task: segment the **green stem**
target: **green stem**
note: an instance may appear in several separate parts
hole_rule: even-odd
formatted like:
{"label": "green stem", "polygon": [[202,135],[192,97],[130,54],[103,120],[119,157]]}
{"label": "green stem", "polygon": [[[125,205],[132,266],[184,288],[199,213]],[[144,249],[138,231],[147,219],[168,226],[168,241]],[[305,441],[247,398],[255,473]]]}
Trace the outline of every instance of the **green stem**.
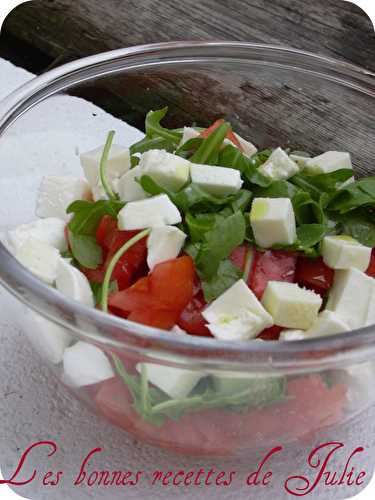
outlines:
{"label": "green stem", "polygon": [[222,145],[227,134],[231,129],[230,123],[223,123],[206,138],[202,142],[200,146],[194,154],[190,159],[191,162],[201,164],[205,164],[209,160],[211,155]]}
{"label": "green stem", "polygon": [[113,257],[108,266],[105,275],[103,283],[101,307],[103,312],[108,312],[108,296],[111,277],[116,266],[121,257],[135,244],[142,239],[147,236],[148,236],[152,229],[145,229],[126,242],[116,253]]}
{"label": "green stem", "polygon": [[117,196],[113,191],[110,186],[106,174],[106,168],[109,156],[110,150],[112,146],[113,140],[115,135],[115,131],[111,130],[107,137],[106,143],[103,150],[102,156],[100,162],[99,175],[100,173],[100,179],[106,193],[109,199],[113,200],[117,200]]}

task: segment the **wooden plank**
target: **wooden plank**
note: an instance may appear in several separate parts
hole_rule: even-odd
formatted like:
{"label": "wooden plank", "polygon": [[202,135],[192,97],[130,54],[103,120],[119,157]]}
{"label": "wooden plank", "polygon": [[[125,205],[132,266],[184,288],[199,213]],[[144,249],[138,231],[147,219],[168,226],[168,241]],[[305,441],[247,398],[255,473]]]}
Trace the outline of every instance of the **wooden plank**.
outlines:
{"label": "wooden plank", "polygon": [[[249,41],[286,45],[347,60],[375,71],[375,38],[371,22],[361,10],[352,4],[336,0],[275,0],[271,1],[255,0],[186,0],[182,3],[175,0],[48,0],[36,0],[19,6],[5,22],[5,31],[34,47],[58,63],[103,51],[137,44],[184,39],[213,39]],[[353,101],[348,94],[345,103],[336,86],[309,84],[308,78],[302,81],[294,75],[275,76],[275,82],[271,83],[264,80],[261,70],[255,75],[234,75],[224,71],[205,73],[190,72],[180,78],[172,71],[165,70],[152,76],[139,74],[130,78],[105,81],[77,90],[76,94],[91,100],[116,115],[138,127],[142,126],[145,112],[167,103],[171,104],[171,115],[166,123],[172,127],[197,120],[204,125],[221,114],[233,120],[238,129],[262,147],[289,143],[293,147],[319,152],[331,148],[344,148],[362,152],[362,163],[365,168],[372,165],[375,153],[367,134],[358,134],[353,141],[353,130],[371,129],[371,121],[366,100]]]}

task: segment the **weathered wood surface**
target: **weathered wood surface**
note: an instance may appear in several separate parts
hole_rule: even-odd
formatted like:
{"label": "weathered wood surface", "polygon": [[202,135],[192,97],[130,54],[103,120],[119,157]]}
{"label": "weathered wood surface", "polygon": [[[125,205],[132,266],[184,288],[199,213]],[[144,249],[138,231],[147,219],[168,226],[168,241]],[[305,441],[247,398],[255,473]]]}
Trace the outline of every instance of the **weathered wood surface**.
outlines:
{"label": "weathered wood surface", "polygon": [[[18,7],[8,18],[4,26],[4,37],[9,36],[23,44],[32,59],[33,51],[38,51],[39,71],[48,68],[39,62],[48,61],[49,67],[80,57],[107,50],[146,43],[189,39],[250,41],[290,46],[346,60],[375,71],[375,36],[371,22],[362,10],[352,4],[339,0],[186,0],[39,0],[34,0]],[[361,164],[371,166],[375,151],[367,139],[373,114],[365,100],[357,102],[347,98],[347,120],[342,109],[343,98],[336,88],[308,88],[310,83],[291,80],[287,77],[274,85],[265,83],[261,75],[237,80],[230,74],[205,75],[192,73],[180,80],[173,72],[164,72],[152,76],[138,75],[126,79],[126,85],[120,78],[79,89],[76,93],[94,102],[138,127],[142,125],[144,114],[148,109],[170,103],[172,112],[168,125],[177,125],[194,120],[207,122],[221,114],[235,119],[237,128],[260,145],[286,144],[291,138],[295,147],[319,151],[323,149],[344,147],[362,152]],[[353,142],[353,130],[367,130]]]}
{"label": "weathered wood surface", "polygon": [[4,26],[5,31],[39,49],[53,58],[61,60],[79,57],[105,50],[146,43],[187,39],[213,39],[261,42],[287,45],[344,59],[375,70],[375,39],[371,22],[359,7],[341,0],[200,0],[77,0],[34,0],[18,7],[8,18]]}

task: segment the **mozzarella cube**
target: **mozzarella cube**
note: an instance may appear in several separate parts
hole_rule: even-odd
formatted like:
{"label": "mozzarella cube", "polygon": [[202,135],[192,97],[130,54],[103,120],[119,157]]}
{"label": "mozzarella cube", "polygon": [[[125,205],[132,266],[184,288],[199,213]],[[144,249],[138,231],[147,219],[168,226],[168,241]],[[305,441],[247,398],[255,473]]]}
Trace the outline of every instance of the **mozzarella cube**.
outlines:
{"label": "mozzarella cube", "polygon": [[367,313],[366,314],[366,318],[363,326],[370,326],[375,324],[375,281],[374,278],[372,281],[372,285],[369,297]]}
{"label": "mozzarella cube", "polygon": [[200,136],[200,132],[191,127],[184,127],[183,132],[182,138],[180,142],[178,147],[180,148],[181,147],[187,142],[192,139],[196,138]]}
{"label": "mozzarella cube", "polygon": [[342,169],[353,169],[350,153],[346,152],[329,151],[313,158],[309,159],[304,169],[309,173],[314,174],[321,174],[330,173]]}
{"label": "mozzarella cube", "polygon": [[190,167],[191,163],[187,160],[179,156],[169,153],[164,150],[149,150],[141,155],[140,161],[138,165],[143,175],[148,175],[158,184],[163,187],[172,191],[178,191],[189,181],[190,173]]}
{"label": "mozzarella cube", "polygon": [[263,330],[263,319],[249,311],[241,311],[236,317],[228,316],[224,316],[217,322],[208,324],[207,326],[213,336],[219,340],[234,341],[242,341],[254,338]]}
{"label": "mozzarella cube", "polygon": [[260,166],[258,170],[264,175],[271,178],[273,180],[284,180],[288,179],[298,173],[300,169],[297,163],[291,159],[288,155],[281,147],[275,149],[269,158],[264,164]]}
{"label": "mozzarella cube", "polygon": [[83,342],[79,342],[74,345],[66,349],[63,356],[63,363],[64,373],[63,377],[65,382],[74,387],[81,387],[96,384],[102,382],[115,376],[114,372],[108,359],[104,353],[97,347],[91,344]]}
{"label": "mozzarella cube", "polygon": [[142,177],[142,172],[139,165],[130,170],[119,179],[117,186],[117,190],[121,201],[128,202],[136,201],[145,199],[151,196],[145,192],[137,180]]}
{"label": "mozzarella cube", "polygon": [[56,279],[58,262],[61,257],[59,251],[55,248],[35,238],[29,238],[22,244],[14,255],[16,259],[34,275],[49,285],[53,285]]}
{"label": "mozzarella cube", "polygon": [[31,343],[37,351],[41,354],[42,358],[51,363],[56,365],[62,362],[64,351],[72,343],[72,337],[67,329],[41,316],[40,314],[30,310],[27,318],[29,327],[24,329],[25,332]]}
{"label": "mozzarella cube", "polygon": [[302,330],[295,330],[289,329],[291,330],[285,330],[280,333],[279,341],[296,341],[305,340],[309,338],[306,331]]}
{"label": "mozzarella cube", "polygon": [[8,231],[7,235],[7,239],[10,247],[14,253],[18,251],[21,246],[30,238],[35,239],[52,246],[62,252],[67,250],[67,244],[65,236],[65,223],[63,220],[56,218],[46,218],[27,224],[21,225],[14,229]]}
{"label": "mozzarella cube", "polygon": [[309,330],[306,331],[306,335],[310,337],[319,337],[332,335],[348,331],[350,330],[350,326],[342,320],[342,318],[335,313],[328,310],[325,310],[319,314],[317,319]]}
{"label": "mozzarella cube", "polygon": [[295,215],[290,198],[254,198],[250,215],[250,221],[256,242],[260,247],[269,248],[277,244],[284,245],[291,245],[297,240]]}
{"label": "mozzarella cube", "polygon": [[149,269],[152,270],[156,264],[172,259],[176,258],[179,254],[183,246],[186,239],[186,234],[176,227],[169,226],[154,227],[148,238],[147,244],[148,252],[147,261]]}
{"label": "mozzarella cube", "polygon": [[60,259],[57,266],[56,287],[58,291],[59,291],[67,297],[75,300],[89,307],[94,307],[95,305],[93,294],[89,281],[83,273],[78,269],[70,264],[68,260],[64,259]]}
{"label": "mozzarella cube", "polygon": [[262,303],[265,309],[271,314],[276,325],[281,326],[286,328],[308,330],[316,320],[322,303],[322,298],[317,294],[310,290],[304,289],[293,283],[274,281],[268,282],[263,296]]}
{"label": "mozzarella cube", "polygon": [[[242,150],[243,154],[249,158],[255,154],[256,154],[258,150],[257,149],[251,142],[247,141],[241,137],[241,136],[236,133],[234,133],[234,134],[240,145]],[[238,146],[231,141],[231,140],[226,138],[224,141],[224,145],[229,145],[237,147]]]}
{"label": "mozzarella cube", "polygon": [[338,236],[327,236],[323,239],[322,248],[322,253],[323,259],[326,265],[334,269],[348,269],[353,267],[365,272],[369,265],[371,257],[372,249],[361,244],[352,237],[344,235]]}
{"label": "mozzarella cube", "polygon": [[311,158],[308,156],[304,156],[297,154],[291,154],[290,157],[300,168],[302,170],[306,167],[307,163]]}
{"label": "mozzarella cube", "polygon": [[273,325],[272,317],[268,314],[256,297],[243,280],[239,280],[230,288],[208,306],[202,313],[209,324],[207,325],[213,335],[224,340],[244,340],[254,338],[263,330]]}
{"label": "mozzarella cube", "polygon": [[354,267],[347,270],[339,270],[335,271],[334,282],[329,294],[326,310],[334,312],[346,323],[353,329],[361,328],[366,325],[369,309],[369,302],[373,292],[374,280]]}
{"label": "mozzarella cube", "polygon": [[86,181],[72,176],[47,176],[42,179],[37,200],[36,215],[41,218],[56,217],[68,222],[71,218],[71,214],[67,214],[66,210],[73,201],[80,200],[85,200],[89,199],[91,194],[90,187]]}
{"label": "mozzarella cube", "polygon": [[118,213],[118,226],[120,230],[133,230],[168,225],[174,225],[180,223],[182,219],[179,211],[166,194],[162,194],[145,200],[130,202]]}
{"label": "mozzarella cube", "polygon": [[[108,180],[111,186],[114,179],[119,178],[129,170],[131,166],[130,154],[129,149],[115,144],[113,144],[110,150],[105,172]],[[80,159],[84,172],[86,178],[90,186],[94,187],[100,184],[100,164],[104,148],[103,146],[91,151],[81,154]]]}
{"label": "mozzarella cube", "polygon": [[230,168],[195,164],[191,164],[191,176],[192,182],[210,194],[217,196],[227,196],[236,193],[241,189],[243,182],[241,178],[240,171]]}
{"label": "mozzarella cube", "polygon": [[200,380],[205,374],[201,372],[166,366],[158,364],[148,363],[142,363],[137,365],[138,372],[142,373],[142,368],[146,370],[147,377],[148,381],[161,390],[170,397],[174,399],[181,399],[187,397]]}

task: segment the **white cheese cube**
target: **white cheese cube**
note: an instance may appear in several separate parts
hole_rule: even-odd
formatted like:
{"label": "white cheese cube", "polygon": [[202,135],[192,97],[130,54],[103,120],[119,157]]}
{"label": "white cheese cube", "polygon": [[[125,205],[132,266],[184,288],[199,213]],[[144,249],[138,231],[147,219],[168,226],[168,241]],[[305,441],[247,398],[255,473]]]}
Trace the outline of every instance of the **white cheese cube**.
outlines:
{"label": "white cheese cube", "polygon": [[202,313],[209,324],[208,327],[213,335],[225,340],[242,340],[254,338],[263,330],[273,325],[272,318],[263,307],[256,297],[243,280],[239,280],[230,288],[208,306]]}
{"label": "white cheese cube", "polygon": [[111,378],[115,376],[114,372],[108,359],[104,353],[97,347],[91,344],[83,342],[79,342],[74,345],[66,349],[63,356],[63,361],[64,373],[63,377],[65,382],[74,387],[81,387],[96,384]]}
{"label": "white cheese cube", "polygon": [[85,200],[89,199],[91,194],[90,187],[86,181],[72,176],[47,176],[42,179],[37,200],[36,215],[41,218],[45,218],[54,217],[59,218],[65,221],[69,221],[72,215],[66,213],[66,209],[73,201],[80,200]]}
{"label": "white cheese cube", "polygon": [[136,201],[145,199],[151,196],[145,192],[137,180],[142,177],[142,172],[139,165],[129,171],[119,179],[117,186],[117,190],[121,201],[128,202]]}
{"label": "white cheese cube", "polygon": [[196,138],[200,136],[200,132],[191,127],[184,127],[183,131],[183,135],[178,147],[180,148],[181,147],[187,142],[192,139]]}
{"label": "white cheese cube", "polygon": [[346,270],[339,270],[335,271],[334,282],[329,294],[326,310],[333,311],[346,323],[353,329],[361,328],[366,324],[369,307],[369,301],[372,294],[374,284],[374,280],[362,272],[354,268]]}
{"label": "white cheese cube", "polygon": [[67,243],[65,237],[65,223],[63,220],[56,218],[46,218],[27,224],[21,225],[14,229],[8,231],[7,238],[9,245],[13,252],[17,252],[20,247],[30,238],[39,240],[42,242],[52,246],[62,252],[67,250]]}
{"label": "white cheese cube", "polygon": [[148,175],[158,184],[163,187],[172,191],[178,191],[189,181],[190,173],[190,167],[191,163],[187,160],[179,156],[169,153],[164,150],[149,150],[141,155],[141,158],[138,166],[143,175]]}
{"label": "white cheese cube", "polygon": [[[105,172],[110,185],[113,180],[122,176],[130,169],[131,165],[130,154],[129,149],[119,145],[113,144],[110,150]],[[100,164],[103,152],[104,146],[103,146],[91,151],[81,154],[80,159],[86,178],[91,187],[97,186],[100,182]]]}
{"label": "white cheese cube", "polygon": [[309,156],[304,156],[297,154],[291,154],[290,157],[300,168],[301,170],[305,169],[306,166],[308,161],[311,159]]}
{"label": "white cheese cube", "polygon": [[286,328],[308,330],[316,320],[322,303],[322,298],[314,292],[300,287],[296,284],[292,283],[275,281],[269,281],[263,296],[262,303],[266,310],[271,314],[276,325],[281,326]]}
{"label": "white cheese cube", "polygon": [[193,164],[191,166],[191,176],[192,182],[210,194],[217,196],[224,196],[233,194],[237,192],[241,189],[243,183],[239,170],[223,167]]}
{"label": "white cheese cube", "polygon": [[152,270],[156,264],[172,259],[176,258],[179,254],[183,246],[186,239],[186,234],[176,227],[170,226],[163,226],[159,227],[155,227],[151,232],[148,238],[147,244],[148,252],[147,261],[149,269]]}
{"label": "white cheese cube", "polygon": [[313,158],[309,159],[304,169],[309,173],[314,174],[319,174],[330,173],[337,170],[344,169],[353,169],[350,153],[346,152],[329,151]]}
{"label": "white cheese cube", "polygon": [[[235,136],[241,146],[243,154],[249,158],[255,154],[256,154],[258,150],[257,149],[255,145],[248,141],[242,138],[239,134],[235,133],[234,134]],[[231,145],[236,147],[238,146],[231,141],[231,140],[226,138],[224,141],[224,145]]]}
{"label": "white cheese cube", "polygon": [[372,249],[361,244],[352,237],[344,235],[338,236],[327,236],[323,239],[322,248],[322,253],[323,259],[326,265],[334,269],[348,269],[353,267],[363,271],[367,270],[371,257]]}
{"label": "white cheese cube", "polygon": [[223,316],[218,322],[210,323],[207,326],[213,336],[219,340],[234,341],[245,341],[256,337],[263,329],[263,321],[261,317],[249,311],[243,311],[234,317],[230,316]]}
{"label": "white cheese cube", "polygon": [[309,338],[306,331],[302,330],[285,330],[280,333],[279,341],[296,341],[305,340]]}
{"label": "white cheese cube", "polygon": [[56,279],[58,262],[61,257],[57,249],[35,238],[29,238],[22,244],[14,255],[17,260],[32,273],[37,277],[49,285],[53,285]]}
{"label": "white cheese cube", "polygon": [[284,180],[288,179],[298,173],[300,169],[297,163],[291,159],[288,155],[281,147],[275,149],[269,158],[264,164],[259,167],[259,171],[264,175],[268,177],[272,178],[272,180]]}
{"label": "white cheese cube", "polygon": [[372,285],[371,290],[369,296],[368,307],[365,321],[363,326],[370,326],[375,324],[375,281],[373,278],[372,281]]}
{"label": "white cheese cube", "polygon": [[144,200],[130,202],[118,213],[118,226],[120,230],[133,230],[168,225],[174,225],[180,223],[182,220],[180,213],[176,206],[172,203],[167,195],[163,194]]}
{"label": "white cheese cube", "polygon": [[28,327],[24,329],[25,332],[31,343],[42,358],[51,363],[56,365],[62,362],[64,351],[72,343],[72,337],[67,329],[41,316],[39,313],[29,310],[27,316]]}
{"label": "white cheese cube", "polygon": [[187,397],[197,384],[201,378],[205,376],[202,372],[189,370],[150,363],[137,364],[137,369],[140,374],[142,371],[142,365],[146,370],[147,377],[149,382],[161,390],[170,397],[174,399],[181,399]]}
{"label": "white cheese cube", "polygon": [[350,330],[350,326],[342,320],[342,318],[335,313],[328,310],[324,310],[319,314],[317,319],[314,323],[311,328],[306,331],[306,335],[309,337],[319,337],[332,335],[348,331]]}
{"label": "white cheese cube", "polygon": [[295,215],[290,198],[255,198],[253,201],[250,217],[251,226],[253,231],[256,242],[260,247],[269,248],[277,244],[290,245],[297,240]]}
{"label": "white cheese cube", "polygon": [[83,273],[78,269],[70,264],[68,260],[60,258],[57,266],[56,289],[66,296],[79,302],[89,307],[93,307],[95,306],[93,294],[89,281]]}

